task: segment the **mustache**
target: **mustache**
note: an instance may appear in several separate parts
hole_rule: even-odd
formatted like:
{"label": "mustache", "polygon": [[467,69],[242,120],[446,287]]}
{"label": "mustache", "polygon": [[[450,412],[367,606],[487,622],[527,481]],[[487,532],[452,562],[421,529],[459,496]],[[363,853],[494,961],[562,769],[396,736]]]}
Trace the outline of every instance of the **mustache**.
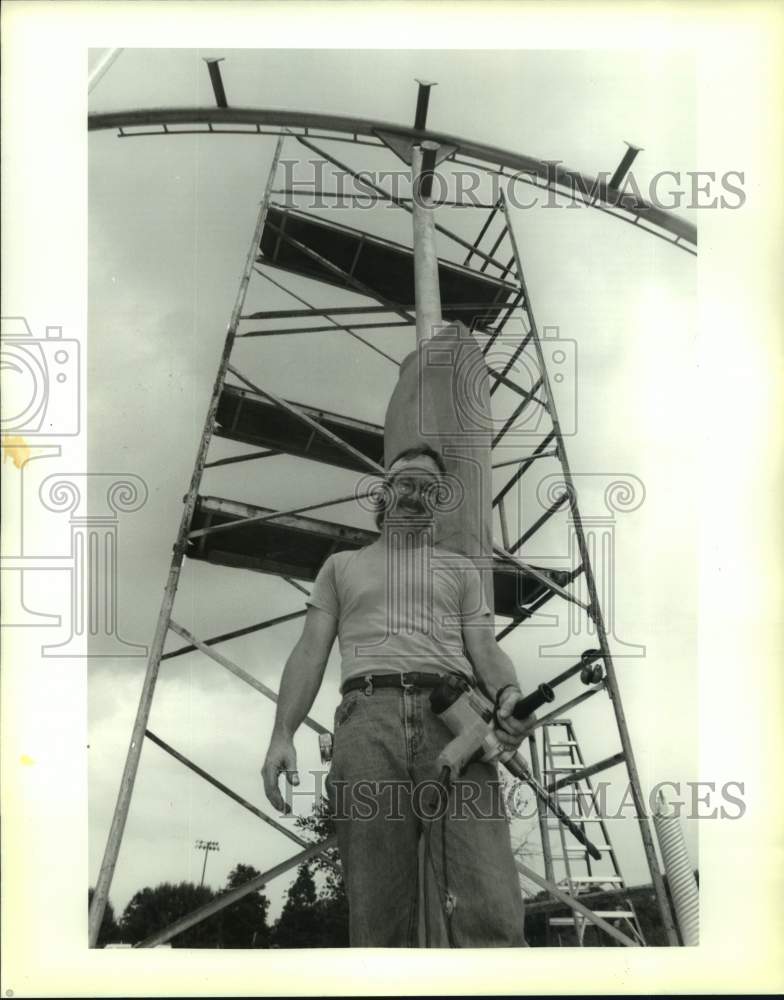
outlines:
{"label": "mustache", "polygon": [[402,502],[397,505],[396,509],[418,514],[425,514],[429,513],[429,509],[424,505]]}

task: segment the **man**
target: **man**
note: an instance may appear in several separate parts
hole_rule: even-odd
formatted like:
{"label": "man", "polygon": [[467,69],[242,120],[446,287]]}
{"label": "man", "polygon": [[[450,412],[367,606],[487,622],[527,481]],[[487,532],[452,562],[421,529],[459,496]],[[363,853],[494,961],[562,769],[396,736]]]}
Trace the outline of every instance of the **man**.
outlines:
{"label": "man", "polygon": [[524,726],[510,715],[521,694],[511,661],[495,642],[492,615],[484,597],[480,573],[469,560],[432,544],[434,506],[446,472],[441,455],[424,445],[404,451],[388,466],[387,499],[376,517],[381,530],[378,541],[358,551],[338,553],[326,560],[314,582],[303,632],[284,668],[273,735],[262,771],[267,797],[278,810],[285,811],[278,783],[282,771],[291,785],[299,784],[293,737],[315,699],[336,634],[340,643],[343,698],[335,713],[333,761],[327,783],[333,810],[349,904],[351,946],[416,946],[418,929],[417,849],[421,830],[426,830],[432,871],[452,946],[524,946],[524,911],[495,764],[472,761],[450,791],[449,806],[436,821],[428,794],[437,778],[436,757],[454,736],[429,706],[429,695],[441,675],[453,673],[479,684],[497,704],[497,736],[506,747],[518,747]]}

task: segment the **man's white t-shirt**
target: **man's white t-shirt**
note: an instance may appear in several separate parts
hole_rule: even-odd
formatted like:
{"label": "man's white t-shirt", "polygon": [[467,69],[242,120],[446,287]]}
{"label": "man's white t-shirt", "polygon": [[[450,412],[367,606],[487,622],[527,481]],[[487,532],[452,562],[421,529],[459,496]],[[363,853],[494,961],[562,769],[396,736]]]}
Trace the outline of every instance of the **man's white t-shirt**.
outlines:
{"label": "man's white t-shirt", "polygon": [[469,558],[449,550],[428,544],[400,547],[389,545],[381,538],[363,549],[333,554],[322,565],[307,603],[328,613],[337,620],[341,659],[341,684],[354,677],[371,673],[420,671],[440,673],[451,672],[473,677],[473,671],[464,649],[463,628],[489,625],[492,613],[484,597],[481,574]]}

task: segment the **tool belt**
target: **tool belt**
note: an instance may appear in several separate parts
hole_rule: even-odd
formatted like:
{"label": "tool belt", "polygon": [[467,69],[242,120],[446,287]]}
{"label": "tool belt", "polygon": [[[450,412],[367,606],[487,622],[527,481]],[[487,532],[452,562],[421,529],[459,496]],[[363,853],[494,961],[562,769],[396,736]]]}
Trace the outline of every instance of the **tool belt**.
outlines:
{"label": "tool belt", "polygon": [[387,687],[404,689],[413,688],[431,689],[437,686],[443,677],[439,674],[413,671],[405,673],[368,674],[350,679],[341,687],[341,694],[345,695],[354,690],[364,690],[364,694],[371,695],[374,689]]}

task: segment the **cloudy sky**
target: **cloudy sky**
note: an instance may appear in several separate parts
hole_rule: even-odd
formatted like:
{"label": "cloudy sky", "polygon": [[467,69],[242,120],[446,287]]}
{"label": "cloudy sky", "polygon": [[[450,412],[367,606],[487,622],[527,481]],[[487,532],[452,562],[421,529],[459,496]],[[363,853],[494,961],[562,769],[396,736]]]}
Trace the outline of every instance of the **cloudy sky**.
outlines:
{"label": "cloudy sky", "polygon": [[[606,485],[625,476],[638,486],[639,506],[615,515],[613,650],[644,793],[657,782],[698,780],[697,741],[695,466],[694,414],[696,263],[694,257],[601,212],[537,207],[512,213],[538,325],[556,327],[574,362],[577,432],[566,441],[585,516],[601,517]],[[89,138],[89,242],[88,465],[91,472],[131,473],[143,477],[150,494],[142,509],[120,519],[119,630],[126,641],[149,645],[222,344],[275,144],[271,137],[187,135],[121,139],[106,130]],[[694,68],[686,52],[642,51],[124,50],[90,95],[90,111],[213,104],[204,56],[221,57],[230,105],[351,114],[404,124],[413,121],[417,77],[438,82],[430,101],[429,127],[546,159],[556,159],[590,176],[618,165],[627,141],[644,148],[633,168],[643,191],[657,170],[696,170]],[[264,870],[291,854],[294,846],[149,743],[145,746],[110,900],[120,912],[136,889],[162,881],[199,880],[203,855],[192,848],[195,838],[219,840],[222,850],[208,859],[207,882],[217,888],[239,861]],[[275,712],[272,704],[200,653],[163,663],[150,722],[151,730],[259,807],[266,808],[259,773]],[[380,423],[395,380],[395,365],[342,333],[253,339],[235,350],[235,363],[248,377],[282,396]],[[97,876],[144,673],[144,658],[93,659],[90,670],[90,879]],[[173,619],[203,638],[301,608],[303,595],[275,577],[185,561]],[[356,475],[282,456],[207,472],[201,493],[282,508],[350,493]],[[596,638],[567,635],[565,608],[552,601],[546,619],[520,629],[504,643],[525,687],[556,674]],[[299,631],[296,622],[222,645],[222,652],[274,688]],[[619,749],[608,701],[601,696],[572,715],[586,760],[595,761]],[[410,244],[410,218],[399,210],[329,212],[330,218]],[[564,566],[569,547],[566,520],[551,524],[522,553],[542,565]],[[629,820],[610,827],[629,883],[648,881],[636,829]],[[325,141],[322,145],[356,168],[401,167],[391,154]],[[271,275],[314,304],[351,304],[357,297],[278,273]],[[334,653],[312,714],[329,727],[337,697],[339,664]],[[275,309],[298,303],[260,278],[252,282],[246,306]],[[369,332],[374,344],[399,361],[414,346],[412,330]],[[461,234],[473,236],[483,223],[480,211],[441,209],[438,217]],[[315,735],[303,729],[297,739],[301,773],[319,765]],[[514,511],[527,523],[536,512],[535,479]],[[347,506],[327,516],[370,528],[369,515]],[[275,915],[289,880],[285,876],[269,887]],[[212,459],[248,450],[216,439]],[[500,391],[494,398],[499,420],[511,404]],[[304,151],[289,139],[285,156],[302,157]],[[696,826],[686,829],[696,863]],[[443,242],[439,251],[454,259],[454,248]],[[541,477],[558,469],[542,462]]]}

